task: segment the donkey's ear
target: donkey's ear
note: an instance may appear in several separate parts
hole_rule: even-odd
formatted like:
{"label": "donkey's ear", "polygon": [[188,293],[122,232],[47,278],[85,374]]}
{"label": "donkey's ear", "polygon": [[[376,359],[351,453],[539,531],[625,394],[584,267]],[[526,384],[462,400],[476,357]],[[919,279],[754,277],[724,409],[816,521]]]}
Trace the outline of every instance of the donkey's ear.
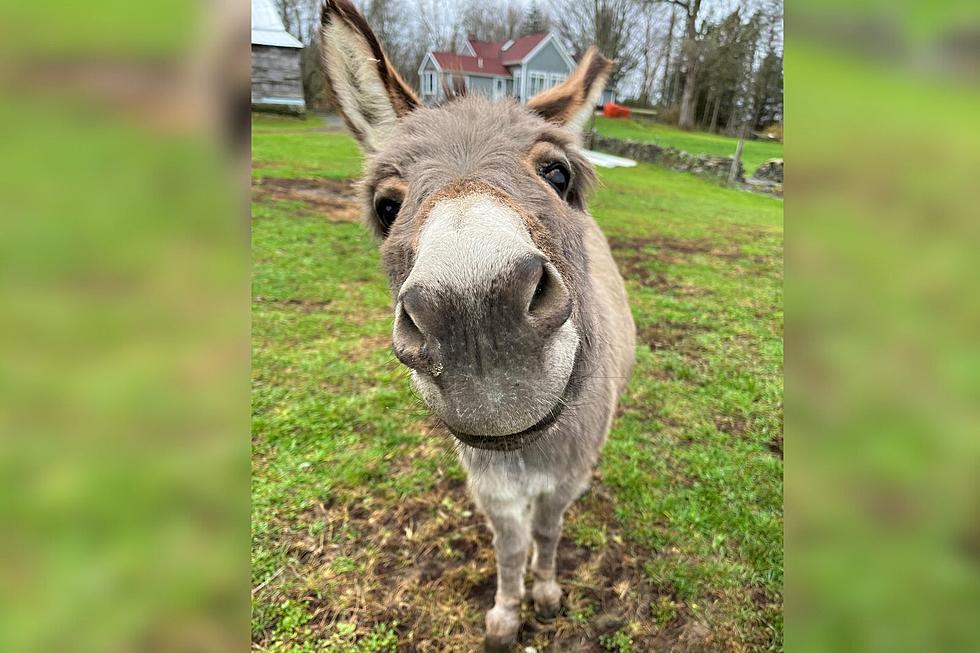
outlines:
{"label": "donkey's ear", "polygon": [[528,107],[549,121],[564,125],[573,131],[578,132],[592,114],[608,79],[613,63],[594,48],[590,47],[571,76],[561,84],[536,95],[528,101]]}
{"label": "donkey's ear", "polygon": [[418,106],[420,101],[388,61],[377,39],[364,18],[349,0],[326,0],[321,13],[321,55],[330,92],[346,123],[365,150],[374,151],[380,147],[398,119]]}

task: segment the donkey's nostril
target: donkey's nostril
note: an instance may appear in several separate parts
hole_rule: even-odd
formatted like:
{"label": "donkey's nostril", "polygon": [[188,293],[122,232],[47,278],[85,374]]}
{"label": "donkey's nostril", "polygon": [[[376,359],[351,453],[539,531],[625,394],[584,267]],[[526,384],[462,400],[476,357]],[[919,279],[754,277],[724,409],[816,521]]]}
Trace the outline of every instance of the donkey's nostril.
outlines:
{"label": "donkey's nostril", "polygon": [[546,262],[541,268],[539,277],[527,309],[532,324],[543,330],[549,331],[558,328],[570,317],[572,305],[571,298],[561,279],[553,265]]}
{"label": "donkey's nostril", "polygon": [[412,316],[408,307],[404,303],[400,303],[398,309],[398,313],[395,326],[396,332],[396,338],[399,338],[403,344],[417,346],[421,347],[424,343],[424,336]]}
{"label": "donkey's nostril", "polygon": [[527,309],[528,313],[533,314],[540,309],[540,306],[549,287],[549,282],[550,276],[544,266],[540,267],[539,277],[536,286]]}
{"label": "donkey's nostril", "polygon": [[418,303],[420,299],[417,292],[409,290],[396,305],[396,315],[393,336],[393,348],[396,355],[405,365],[420,371],[427,371],[434,365],[433,354],[426,345],[426,337],[413,315],[424,315],[424,309]]}

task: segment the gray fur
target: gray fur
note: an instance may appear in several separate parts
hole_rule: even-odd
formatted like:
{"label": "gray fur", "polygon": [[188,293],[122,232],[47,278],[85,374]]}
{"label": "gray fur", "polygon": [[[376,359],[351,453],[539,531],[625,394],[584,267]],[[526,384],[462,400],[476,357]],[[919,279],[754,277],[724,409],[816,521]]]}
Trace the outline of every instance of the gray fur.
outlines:
{"label": "gray fur", "polygon": [[[578,135],[540,117],[514,100],[493,101],[474,96],[458,98],[436,108],[419,108],[402,117],[366,161],[363,194],[368,222],[379,236],[382,232],[373,208],[378,187],[395,179],[404,193],[399,215],[381,244],[382,261],[398,311],[394,346],[401,359],[414,368],[415,385],[435,413],[451,426],[474,425],[485,442],[544,416],[548,418],[531,427],[524,447],[502,451],[455,443],[471,494],[493,529],[498,571],[495,605],[486,615],[488,648],[508,647],[516,639],[528,552],[532,549],[533,599],[539,617],[554,617],[562,594],[555,577],[555,561],[564,510],[586,489],[634,362],[635,331],[623,284],[606,241],[583,203],[596,176],[577,145]],[[487,257],[503,251],[513,259],[490,261],[479,275],[470,270],[470,258],[461,258],[458,266],[419,255],[420,233],[435,201],[444,195],[459,197],[487,188],[520,215],[526,226],[526,244],[487,243]],[[527,305],[528,274],[540,275],[540,264],[526,257],[541,257],[560,289],[551,314],[554,324],[513,317]],[[551,143],[572,171],[572,191],[563,199],[538,175],[527,155],[542,143]],[[571,346],[574,363],[562,377],[545,362],[544,349]],[[422,327],[405,320],[409,299]],[[440,267],[438,274],[416,269],[416,260]],[[570,299],[570,313],[561,311]],[[330,78],[335,87],[344,81]]]}
{"label": "gray fur", "polygon": [[[458,444],[459,459],[467,471],[470,493],[489,520],[498,557],[498,588],[494,608],[487,615],[488,641],[506,644],[516,638],[528,546],[533,543],[534,602],[538,614],[553,617],[562,595],[555,578],[555,558],[564,510],[585,490],[612,421],[618,397],[626,385],[634,359],[635,331],[622,281],[603,235],[581,202],[593,175],[572,136],[535,116],[515,102],[494,103],[478,97],[466,97],[439,108],[422,108],[406,117],[386,146],[367,166],[366,197],[373,197],[372,181],[382,170],[396,168],[409,187],[398,220],[382,245],[383,262],[395,299],[414,265],[414,220],[426,198],[460,179],[479,180],[513,197],[542,223],[555,264],[574,297],[572,320],[580,340],[579,360],[569,384],[576,389],[557,421],[527,448],[514,451],[491,451]],[[520,168],[520,158],[539,140],[555,141],[565,150],[581,185],[569,204],[557,200],[554,191]],[[511,370],[497,369],[498,373],[524,374],[518,362]],[[462,302],[446,312],[467,310]]]}

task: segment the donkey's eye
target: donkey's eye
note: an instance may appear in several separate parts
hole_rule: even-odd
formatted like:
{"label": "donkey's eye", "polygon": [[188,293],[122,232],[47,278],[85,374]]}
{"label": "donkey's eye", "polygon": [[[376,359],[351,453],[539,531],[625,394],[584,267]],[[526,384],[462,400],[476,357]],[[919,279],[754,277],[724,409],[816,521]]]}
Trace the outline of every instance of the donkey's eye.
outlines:
{"label": "donkey's eye", "polygon": [[565,197],[570,183],[570,174],[568,168],[562,163],[553,163],[544,167],[541,171],[542,176],[558,193],[563,198]]}
{"label": "donkey's eye", "polygon": [[387,198],[382,198],[376,201],[375,207],[376,213],[384,234],[386,236],[397,216],[400,209],[401,203],[395,199]]}

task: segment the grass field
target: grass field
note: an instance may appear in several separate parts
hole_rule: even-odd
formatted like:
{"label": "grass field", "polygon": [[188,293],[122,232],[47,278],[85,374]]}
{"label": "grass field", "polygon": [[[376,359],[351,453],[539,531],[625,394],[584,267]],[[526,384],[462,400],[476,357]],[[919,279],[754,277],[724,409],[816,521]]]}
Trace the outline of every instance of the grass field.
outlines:
{"label": "grass field", "polygon": [[[357,149],[346,133],[326,131],[316,122],[259,117],[253,121],[253,476],[252,567],[253,649],[263,651],[476,651],[482,646],[483,616],[494,600],[495,572],[490,534],[465,492],[463,475],[446,441],[433,434],[403,371],[390,352],[391,302],[373,241],[359,222],[348,181],[361,169]],[[600,170],[602,185],[591,201],[592,212],[606,232],[627,283],[639,336],[638,363],[590,491],[569,510],[559,554],[559,579],[566,593],[565,613],[551,626],[537,625],[526,609],[521,646],[581,651],[761,651],[782,649],[782,263],[782,200],[723,188],[695,176],[641,164],[633,169]]]}
{"label": "grass field", "polygon": [[[663,146],[669,146],[693,154],[703,154],[725,156],[733,156],[737,146],[738,139],[722,135],[696,131],[684,131],[668,125],[647,121],[606,118],[602,116],[597,116],[595,125],[597,132],[605,136],[623,139],[654,142]],[[751,175],[762,163],[771,158],[783,158],[783,143],[759,140],[746,140],[743,150],[743,164],[747,175]]]}

